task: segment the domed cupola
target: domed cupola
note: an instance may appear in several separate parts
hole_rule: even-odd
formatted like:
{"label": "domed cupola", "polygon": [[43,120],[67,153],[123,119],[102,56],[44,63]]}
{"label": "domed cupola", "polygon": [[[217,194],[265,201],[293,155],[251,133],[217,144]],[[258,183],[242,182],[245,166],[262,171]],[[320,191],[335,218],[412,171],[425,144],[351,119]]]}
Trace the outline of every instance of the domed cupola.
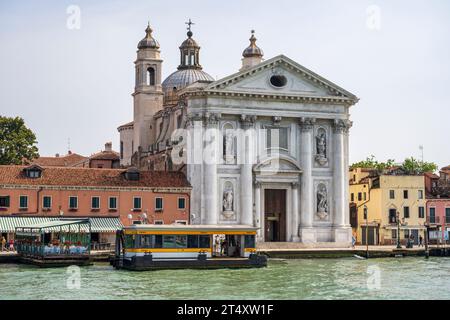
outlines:
{"label": "domed cupola", "polygon": [[254,34],[256,32],[253,30],[251,30],[250,44],[243,52],[242,66],[241,70],[244,70],[249,68],[262,62],[263,52],[263,50],[256,45],[256,40],[257,40]]}
{"label": "domed cupola", "polygon": [[153,31],[149,23],[145,31],[146,32],[146,36],[140,41],[138,45],[138,49],[158,49],[160,48],[159,44],[157,40],[153,38],[152,33]]}
{"label": "domed cupola", "polygon": [[192,38],[193,34],[190,26],[194,24],[189,18],[189,22],[185,23],[188,25],[187,39],[183,41],[180,47],[180,64],[175,72],[170,75],[163,81],[162,86],[164,93],[165,102],[169,103],[175,101],[177,97],[177,91],[178,91],[199,80],[208,81],[214,81],[214,78],[202,70],[202,67],[199,62],[199,55],[200,47],[196,41]]}

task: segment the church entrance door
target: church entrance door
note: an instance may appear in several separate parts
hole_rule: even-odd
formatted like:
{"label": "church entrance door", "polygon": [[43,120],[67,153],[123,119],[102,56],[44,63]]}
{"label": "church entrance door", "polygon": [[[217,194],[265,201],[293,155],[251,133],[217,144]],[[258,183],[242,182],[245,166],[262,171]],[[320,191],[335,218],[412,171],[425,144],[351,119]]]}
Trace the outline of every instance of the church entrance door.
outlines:
{"label": "church entrance door", "polygon": [[286,189],[265,189],[264,193],[264,197],[265,229],[265,242],[281,242],[286,241]]}

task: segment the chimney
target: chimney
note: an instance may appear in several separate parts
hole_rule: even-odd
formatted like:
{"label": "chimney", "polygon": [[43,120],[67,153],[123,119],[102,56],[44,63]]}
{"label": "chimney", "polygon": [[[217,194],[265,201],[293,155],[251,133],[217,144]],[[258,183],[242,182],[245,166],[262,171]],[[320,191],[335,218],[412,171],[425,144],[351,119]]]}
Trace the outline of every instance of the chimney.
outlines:
{"label": "chimney", "polygon": [[57,152],[55,155],[56,158],[59,158],[60,156],[59,152],[58,154]]}
{"label": "chimney", "polygon": [[105,151],[112,151],[112,142],[108,142],[106,143],[105,144]]}

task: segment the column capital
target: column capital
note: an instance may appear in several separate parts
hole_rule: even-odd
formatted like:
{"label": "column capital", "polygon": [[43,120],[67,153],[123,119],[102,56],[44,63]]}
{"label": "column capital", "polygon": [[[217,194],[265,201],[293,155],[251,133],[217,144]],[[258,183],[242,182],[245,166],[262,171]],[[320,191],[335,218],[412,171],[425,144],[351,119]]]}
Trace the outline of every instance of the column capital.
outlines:
{"label": "column capital", "polygon": [[193,126],[195,121],[202,121],[202,115],[197,113],[190,113],[186,115],[186,123],[187,127]]}
{"label": "column capital", "polygon": [[208,126],[213,126],[217,125],[221,117],[221,114],[219,113],[210,113],[208,112],[204,114],[204,123]]}
{"label": "column capital", "polygon": [[301,129],[303,132],[312,130],[314,125],[316,121],[316,119],[314,118],[301,117],[299,120],[299,124]]}
{"label": "column capital", "polygon": [[291,185],[292,189],[298,189],[299,187],[299,182],[292,182]]}
{"label": "column capital", "polygon": [[352,122],[349,120],[334,119],[333,128],[334,133],[348,133],[352,125]]}
{"label": "column capital", "polygon": [[248,115],[243,114],[240,118],[241,126],[243,128],[248,128],[253,127],[255,122],[256,122],[257,116],[255,115]]}

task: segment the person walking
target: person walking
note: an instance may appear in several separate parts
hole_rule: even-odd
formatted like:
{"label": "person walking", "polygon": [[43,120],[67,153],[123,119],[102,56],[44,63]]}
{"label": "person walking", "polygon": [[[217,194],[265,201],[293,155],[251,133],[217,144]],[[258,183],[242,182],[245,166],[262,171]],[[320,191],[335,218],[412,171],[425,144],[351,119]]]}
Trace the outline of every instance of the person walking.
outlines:
{"label": "person walking", "polygon": [[1,251],[6,251],[6,240],[4,236],[2,236],[1,241],[1,249],[2,247]]}

